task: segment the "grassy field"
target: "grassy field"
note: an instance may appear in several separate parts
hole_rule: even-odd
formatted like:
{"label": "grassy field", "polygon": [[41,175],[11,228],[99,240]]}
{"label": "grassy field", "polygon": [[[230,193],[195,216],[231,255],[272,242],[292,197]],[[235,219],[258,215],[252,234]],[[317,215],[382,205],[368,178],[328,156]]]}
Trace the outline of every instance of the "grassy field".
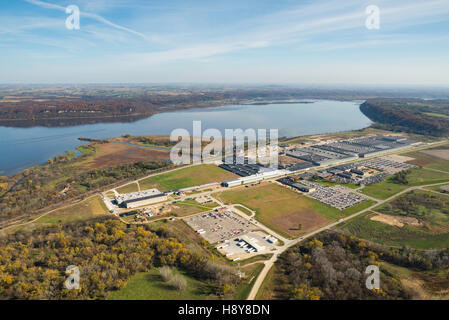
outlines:
{"label": "grassy field", "polygon": [[426,115],[437,117],[445,118],[449,119],[449,116],[444,114],[434,113],[429,112],[427,113],[423,113]]}
{"label": "grassy field", "polygon": [[205,164],[203,165],[193,166],[158,175],[147,178],[140,181],[139,182],[142,189],[158,188],[159,190],[164,191],[179,189],[215,182],[219,182],[236,178],[237,176],[212,164]]}
{"label": "grassy field", "polygon": [[[444,248],[449,246],[449,216],[440,209],[425,207],[421,205],[414,205],[415,209],[413,215],[409,211],[397,213],[399,217],[403,216],[418,217],[421,224],[420,226],[406,225],[401,227],[389,225],[381,222],[370,220],[374,213],[363,214],[340,227],[356,236],[371,241],[396,246],[402,246],[407,245],[414,248],[424,249],[439,248]],[[390,214],[389,202],[375,209],[378,213]],[[416,194],[428,194],[434,196],[439,196],[437,194],[421,191],[415,191]],[[442,194],[440,197],[447,197],[446,202],[449,197]]]}
{"label": "grassy field", "polygon": [[345,225],[344,229],[348,231],[357,237],[371,241],[388,245],[399,246],[401,247],[405,245],[414,248],[422,249],[443,248],[449,246],[449,234],[441,234],[433,235],[416,227],[407,226],[401,227],[392,226],[379,222],[370,220],[368,215],[364,216],[358,217]]}
{"label": "grassy field", "polygon": [[219,205],[215,202],[213,202],[205,204],[200,204],[194,200],[186,200],[184,201],[177,202],[173,205],[179,208],[177,208],[172,210],[170,213],[179,217],[181,217],[194,214],[209,210]]}
{"label": "grassy field", "polygon": [[362,193],[375,198],[384,200],[404,190],[413,186],[418,186],[422,185],[438,183],[448,181],[449,183],[449,174],[444,173],[426,169],[427,168],[418,168],[410,170],[412,171],[407,177],[409,183],[406,185],[398,184],[393,181],[391,177],[380,183],[375,184],[364,187],[361,191]]}
{"label": "grassy field", "polygon": [[[280,234],[288,238],[296,237],[305,232],[309,231],[326,224],[330,221],[342,218],[348,215],[348,211],[340,211],[313,199],[307,197],[273,183],[267,183],[247,188],[239,188],[222,192],[215,195],[225,203],[242,204],[256,212],[256,219],[268,227]],[[303,225],[299,231],[299,224]]]}
{"label": "grassy field", "polygon": [[[410,152],[403,155],[414,158],[414,160],[407,162],[412,164],[426,168],[434,169],[449,172],[449,161],[423,152]],[[428,149],[429,151],[434,150],[448,149],[449,147],[448,145],[443,145],[434,148]]]}
{"label": "grassy field", "polygon": [[135,192],[139,191],[137,183],[132,183],[123,187],[117,188],[116,191],[122,194],[127,193]]}
{"label": "grassy field", "polygon": [[162,281],[158,269],[154,268],[148,272],[143,273],[139,273],[131,277],[127,282],[126,286],[120,290],[112,292],[109,297],[110,300],[204,300],[210,293],[210,288],[208,284],[197,280],[189,276],[185,273],[177,271],[183,275],[187,282],[186,290],[182,291],[178,291],[174,289],[169,285]]}
{"label": "grassy field", "polygon": [[425,189],[434,191],[449,195],[449,191],[443,190],[442,188],[443,186],[445,187],[449,187],[449,185],[439,185],[439,186],[428,187],[426,188]]}
{"label": "grassy field", "polygon": [[88,219],[100,215],[105,214],[108,212],[107,208],[104,203],[99,196],[95,196],[72,206],[55,211],[43,217],[35,222],[42,223],[64,223],[79,220]]}
{"label": "grassy field", "polygon": [[95,196],[73,205],[52,212],[38,219],[34,222],[24,226],[20,226],[14,229],[14,232],[21,231],[26,231],[41,227],[55,225],[65,223],[97,217],[104,214],[108,213],[107,208],[104,203],[99,196]]}
{"label": "grassy field", "polygon": [[249,216],[253,215],[251,214],[253,213],[246,208],[240,205],[236,205],[235,207],[240,211]]}

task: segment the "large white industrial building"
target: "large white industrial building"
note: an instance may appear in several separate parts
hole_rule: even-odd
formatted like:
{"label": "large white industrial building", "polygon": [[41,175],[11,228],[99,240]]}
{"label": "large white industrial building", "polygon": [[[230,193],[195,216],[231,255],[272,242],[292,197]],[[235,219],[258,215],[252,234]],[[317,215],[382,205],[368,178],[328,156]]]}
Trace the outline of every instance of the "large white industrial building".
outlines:
{"label": "large white industrial building", "polygon": [[271,170],[273,171],[268,171],[245,177],[243,177],[233,180],[222,182],[222,186],[227,187],[232,187],[249,183],[254,183],[279,176],[284,175],[289,173],[289,171],[285,170]]}
{"label": "large white industrial building", "polygon": [[165,201],[168,199],[166,193],[161,192],[157,189],[149,189],[145,190],[131,193],[122,194],[118,195],[115,199],[119,206],[123,206],[127,208],[134,208],[158,202]]}

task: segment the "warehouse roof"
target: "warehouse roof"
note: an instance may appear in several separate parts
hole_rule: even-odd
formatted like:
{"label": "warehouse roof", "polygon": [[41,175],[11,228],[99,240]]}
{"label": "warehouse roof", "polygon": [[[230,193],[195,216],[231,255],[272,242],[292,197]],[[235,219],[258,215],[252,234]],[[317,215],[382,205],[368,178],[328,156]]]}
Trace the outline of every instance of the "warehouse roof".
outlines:
{"label": "warehouse roof", "polygon": [[165,195],[165,194],[154,188],[155,189],[150,189],[131,193],[121,194],[116,197],[116,201],[120,204],[124,202],[128,203],[137,201],[144,200],[160,196]]}

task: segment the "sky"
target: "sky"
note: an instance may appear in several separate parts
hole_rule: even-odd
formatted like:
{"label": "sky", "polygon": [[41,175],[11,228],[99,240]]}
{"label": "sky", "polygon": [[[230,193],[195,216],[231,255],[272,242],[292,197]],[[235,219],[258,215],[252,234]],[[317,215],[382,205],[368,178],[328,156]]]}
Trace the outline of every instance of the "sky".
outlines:
{"label": "sky", "polygon": [[[449,86],[449,0],[230,0],[224,1],[208,0],[0,0],[0,83],[202,83],[329,84]],[[65,12],[69,5],[76,5],[80,11],[80,28],[70,30],[65,24],[70,15]],[[370,5],[379,8],[379,28],[366,27],[366,21],[373,17],[365,11]]]}

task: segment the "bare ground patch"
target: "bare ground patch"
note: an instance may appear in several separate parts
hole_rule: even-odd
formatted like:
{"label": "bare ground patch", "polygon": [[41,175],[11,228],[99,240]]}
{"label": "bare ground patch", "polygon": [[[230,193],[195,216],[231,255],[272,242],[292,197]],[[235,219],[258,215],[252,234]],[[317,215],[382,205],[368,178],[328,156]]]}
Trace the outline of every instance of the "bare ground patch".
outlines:
{"label": "bare ground patch", "polygon": [[421,226],[422,224],[418,219],[410,217],[402,217],[383,214],[379,213],[374,213],[376,214],[372,216],[371,215],[370,220],[380,222],[388,225],[400,227],[403,227],[404,225]]}
{"label": "bare ground patch", "polygon": [[449,160],[449,149],[429,149],[431,150],[426,150],[420,151],[423,153],[428,155],[433,156],[437,158],[445,160]]}
{"label": "bare ground patch", "polygon": [[169,151],[161,150],[156,150],[140,147],[114,143],[109,143],[96,146],[97,148],[97,152],[94,158],[87,163],[88,166],[92,168],[102,168],[143,161],[165,160],[169,159]]}
{"label": "bare ground patch", "polygon": [[[292,236],[298,236],[299,234],[313,230],[327,223],[327,220],[316,212],[312,210],[302,210],[285,215],[281,216],[274,217],[272,220],[273,224],[286,233]],[[301,230],[297,229],[300,223],[302,226]]]}

